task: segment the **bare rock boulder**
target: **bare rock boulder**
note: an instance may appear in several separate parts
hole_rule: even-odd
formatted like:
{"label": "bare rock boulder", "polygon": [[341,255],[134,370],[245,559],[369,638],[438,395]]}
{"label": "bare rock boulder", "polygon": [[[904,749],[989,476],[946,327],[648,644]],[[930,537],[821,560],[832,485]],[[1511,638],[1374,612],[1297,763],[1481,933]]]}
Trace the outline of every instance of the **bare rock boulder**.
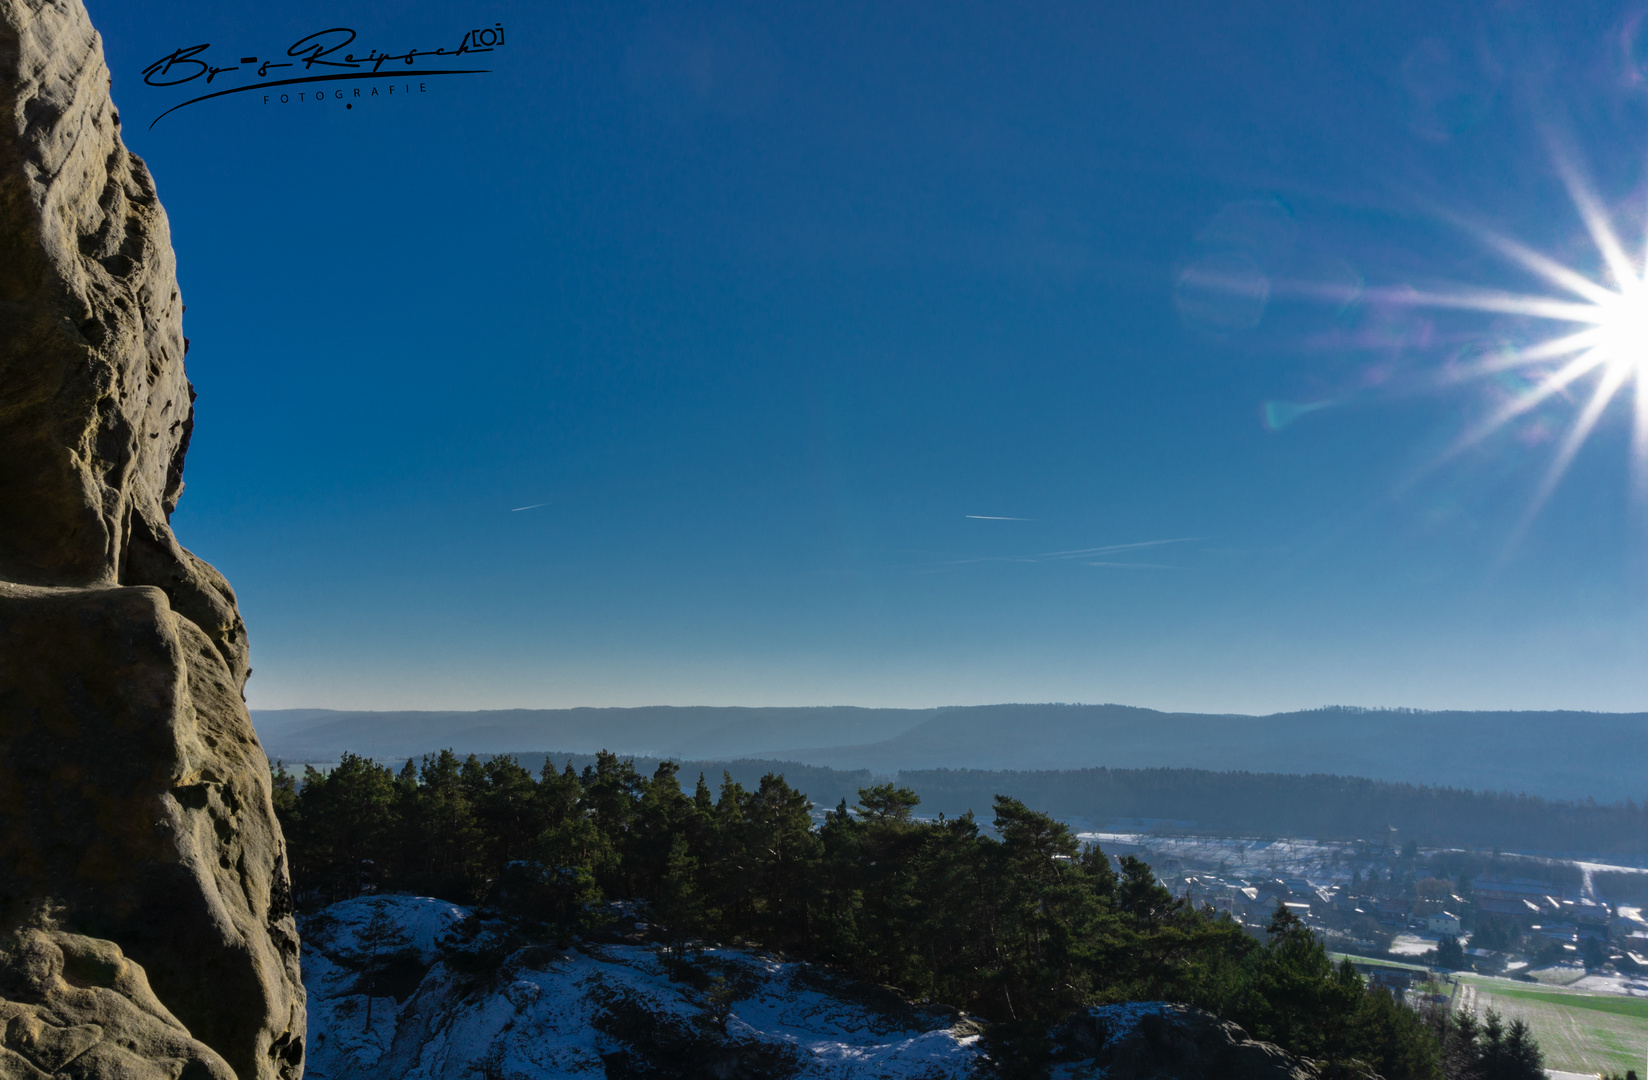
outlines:
{"label": "bare rock boulder", "polygon": [[[218,571],[180,547],[170,528],[194,417],[169,227],[147,168],[124,147],[99,38],[79,0],[0,0],[0,931],[86,935],[142,968],[153,999],[132,1007],[177,1026],[217,1057],[195,1055],[184,1075],[212,1076],[225,1064],[239,1080],[296,1080],[302,1072],[304,1002],[284,845],[271,805],[267,763],[242,698],[249,670],[246,635],[233,592]],[[0,981],[7,1040],[23,1006]],[[131,1069],[82,1075],[143,1075]],[[0,1054],[0,1077],[15,1062]]]}
{"label": "bare rock boulder", "polygon": [[1107,1080],[1321,1080],[1315,1064],[1295,1058],[1273,1044],[1251,1040],[1240,1026],[1189,1006],[1159,1002],[1135,1002],[1085,1010],[1074,1015],[1053,1034],[1060,1051],[1055,1059],[1065,1064],[1065,1074],[1071,1077],[1103,1077]]}

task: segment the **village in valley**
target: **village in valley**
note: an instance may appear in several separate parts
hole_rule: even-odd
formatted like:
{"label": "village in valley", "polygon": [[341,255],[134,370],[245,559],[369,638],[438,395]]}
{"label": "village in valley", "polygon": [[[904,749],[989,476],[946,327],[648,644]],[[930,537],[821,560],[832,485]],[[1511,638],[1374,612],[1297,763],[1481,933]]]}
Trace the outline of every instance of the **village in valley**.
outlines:
{"label": "village in valley", "polygon": [[1114,859],[1129,855],[1147,862],[1167,886],[1196,905],[1228,913],[1255,934],[1264,931],[1281,905],[1319,936],[1334,957],[1348,958],[1371,983],[1384,985],[1416,1007],[1440,1006],[1525,1020],[1534,1029],[1553,1069],[1595,1075],[1641,1068],[1648,1039],[1648,869],[1582,857],[1424,848],[1395,836],[1375,842],[1235,838],[1195,835],[1191,823],[1140,819],[1100,826],[1073,821],[1084,841],[1096,843]]}
{"label": "village in valley", "polygon": [[1642,916],[1648,869],[1581,860],[1443,850],[1420,850],[1416,844],[1375,847],[1366,842],[1245,839],[1171,835],[1157,832],[1083,831],[1079,835],[1114,856],[1133,855],[1149,863],[1165,884],[1197,905],[1228,912],[1242,924],[1262,929],[1280,904],[1321,936],[1331,949],[1347,955],[1529,979],[1550,984],[1648,996],[1648,921]]}

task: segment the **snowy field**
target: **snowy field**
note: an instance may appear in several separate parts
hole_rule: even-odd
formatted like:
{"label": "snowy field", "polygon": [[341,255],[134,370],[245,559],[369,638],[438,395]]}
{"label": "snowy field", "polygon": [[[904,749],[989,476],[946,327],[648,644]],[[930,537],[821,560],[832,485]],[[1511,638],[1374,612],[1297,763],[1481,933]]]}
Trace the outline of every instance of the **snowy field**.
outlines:
{"label": "snowy field", "polygon": [[1418,957],[1435,950],[1440,939],[1437,935],[1406,933],[1400,933],[1395,935],[1388,950],[1393,956]]}

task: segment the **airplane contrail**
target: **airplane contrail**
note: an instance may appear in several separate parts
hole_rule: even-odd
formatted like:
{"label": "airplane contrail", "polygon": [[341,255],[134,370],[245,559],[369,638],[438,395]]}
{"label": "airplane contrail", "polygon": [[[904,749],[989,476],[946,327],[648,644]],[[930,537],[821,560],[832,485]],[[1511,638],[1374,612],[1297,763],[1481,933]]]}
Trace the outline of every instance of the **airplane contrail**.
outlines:
{"label": "airplane contrail", "polygon": [[518,512],[538,508],[549,504],[546,503],[541,503],[539,504],[533,504],[516,508],[512,508],[510,512]]}
{"label": "airplane contrail", "polygon": [[983,520],[1014,521],[1036,521],[1040,519],[1031,519],[1019,517],[998,516],[986,515],[975,515],[969,514],[963,516],[968,519]]}
{"label": "airplane contrail", "polygon": [[992,562],[1013,562],[1030,563],[1060,560],[1092,559],[1101,556],[1205,539],[1201,537],[1182,537],[1102,546],[1088,548],[1010,556],[987,556],[946,561],[932,565],[943,566],[956,566]]}

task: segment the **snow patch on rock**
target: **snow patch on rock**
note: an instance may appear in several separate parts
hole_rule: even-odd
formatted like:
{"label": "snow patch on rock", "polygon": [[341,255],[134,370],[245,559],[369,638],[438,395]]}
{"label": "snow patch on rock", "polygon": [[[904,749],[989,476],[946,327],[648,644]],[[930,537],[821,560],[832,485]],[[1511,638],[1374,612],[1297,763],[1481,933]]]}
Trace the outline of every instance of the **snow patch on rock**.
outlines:
{"label": "snow patch on rock", "polygon": [[[890,992],[847,981],[813,965],[789,962],[745,950],[706,949],[688,965],[672,964],[651,946],[580,944],[564,951],[540,947],[519,950],[484,975],[464,970],[439,943],[474,913],[428,897],[365,897],[332,906],[305,922],[303,968],[312,1024],[306,1073],[311,1080],[438,1080],[663,1074],[795,1076],[825,1080],[867,1080],[872,1077],[942,1080],[967,1078],[981,1059],[978,1037],[951,1012],[913,1007]],[[401,936],[385,945],[384,923],[391,923]]]}

